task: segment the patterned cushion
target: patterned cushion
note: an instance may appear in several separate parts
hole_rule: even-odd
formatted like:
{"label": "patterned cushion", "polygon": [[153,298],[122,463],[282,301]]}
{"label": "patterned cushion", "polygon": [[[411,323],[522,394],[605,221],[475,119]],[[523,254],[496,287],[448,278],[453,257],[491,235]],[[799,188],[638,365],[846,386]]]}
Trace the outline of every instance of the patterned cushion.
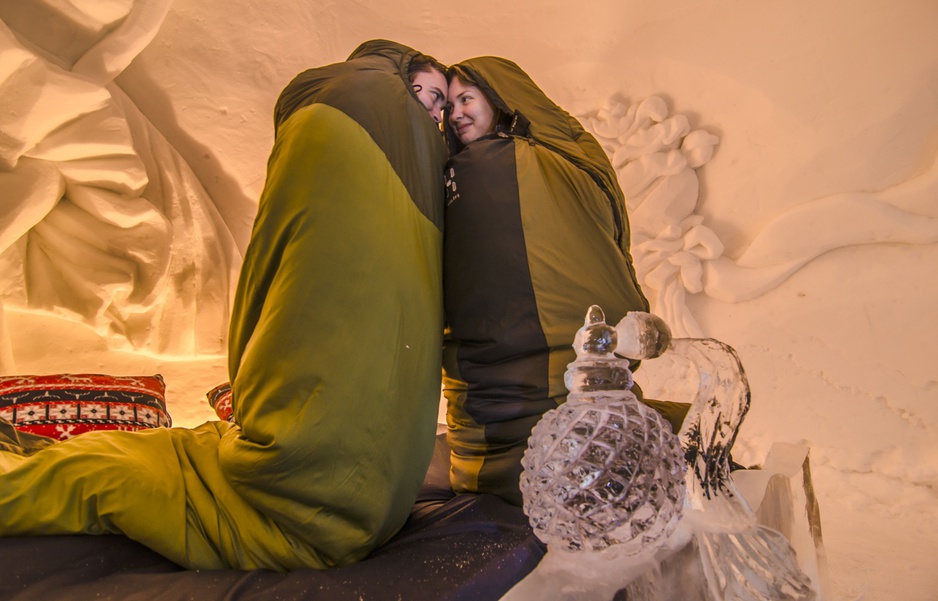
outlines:
{"label": "patterned cushion", "polygon": [[219,418],[224,421],[233,421],[232,394],[230,382],[226,382],[217,386],[206,394],[209,403],[215,411]]}
{"label": "patterned cushion", "polygon": [[0,376],[0,416],[20,430],[61,440],[92,430],[136,430],[171,426],[172,422],[165,405],[165,384],[161,375],[147,376],[114,376],[98,374],[56,374],[52,375],[30,375]]}

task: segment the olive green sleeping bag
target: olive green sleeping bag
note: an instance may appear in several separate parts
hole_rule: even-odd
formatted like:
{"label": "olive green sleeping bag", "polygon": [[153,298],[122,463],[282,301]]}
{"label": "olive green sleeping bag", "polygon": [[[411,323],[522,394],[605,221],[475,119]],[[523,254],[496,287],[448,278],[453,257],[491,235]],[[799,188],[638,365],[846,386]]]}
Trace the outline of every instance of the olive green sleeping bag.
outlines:
{"label": "olive green sleeping bag", "polygon": [[608,322],[615,324],[629,311],[648,311],[648,304],[636,279],[629,250],[629,227],[624,199],[613,168],[599,144],[577,120],[551,101],[517,65],[502,58],[484,57],[459,63],[499,110],[511,119],[502,128],[461,148],[451,129],[446,132],[452,150],[457,150],[447,168],[444,258],[444,299],[447,328],[444,351],[444,382],[454,491],[492,492],[520,506],[520,463],[531,430],[543,414],[565,400],[564,371],[575,356],[571,344],[591,304],[601,305]]}
{"label": "olive green sleeping bag", "polygon": [[408,516],[432,455],[440,390],[442,201],[440,175],[447,154],[438,129],[407,82],[407,65],[416,52],[390,41],[364,43],[347,61],[302,73],[284,91],[276,111],[277,132],[266,182],[234,302],[228,351],[236,426],[214,421],[194,429],[159,429],[142,432],[92,432],[26,455],[0,451],[0,535],[71,533],[123,533],[188,568],[324,568],[358,561],[397,532]]}

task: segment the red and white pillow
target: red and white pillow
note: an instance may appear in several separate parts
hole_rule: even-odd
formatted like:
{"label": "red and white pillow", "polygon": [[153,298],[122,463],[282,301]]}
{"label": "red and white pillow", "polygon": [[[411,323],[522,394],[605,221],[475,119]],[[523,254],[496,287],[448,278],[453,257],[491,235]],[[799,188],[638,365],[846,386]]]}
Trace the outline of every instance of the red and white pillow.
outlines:
{"label": "red and white pillow", "polygon": [[0,376],[0,417],[13,424],[16,429],[61,440],[67,439],[88,431],[101,430],[137,430],[171,426],[172,421],[165,404],[165,384],[161,375],[143,376],[115,376],[99,374],[55,374],[51,375],[32,375]]}
{"label": "red and white pillow", "polygon": [[230,382],[226,382],[217,386],[206,394],[209,403],[222,421],[233,421],[232,392]]}

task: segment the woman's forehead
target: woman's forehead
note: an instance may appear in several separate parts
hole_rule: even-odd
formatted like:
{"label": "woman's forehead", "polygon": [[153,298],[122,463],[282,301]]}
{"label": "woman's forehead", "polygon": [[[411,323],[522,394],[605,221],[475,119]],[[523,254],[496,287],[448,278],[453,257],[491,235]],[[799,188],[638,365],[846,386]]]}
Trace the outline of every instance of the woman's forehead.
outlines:
{"label": "woman's forehead", "polygon": [[449,96],[457,96],[469,91],[478,91],[478,87],[474,85],[463,82],[458,77],[454,77],[449,84]]}

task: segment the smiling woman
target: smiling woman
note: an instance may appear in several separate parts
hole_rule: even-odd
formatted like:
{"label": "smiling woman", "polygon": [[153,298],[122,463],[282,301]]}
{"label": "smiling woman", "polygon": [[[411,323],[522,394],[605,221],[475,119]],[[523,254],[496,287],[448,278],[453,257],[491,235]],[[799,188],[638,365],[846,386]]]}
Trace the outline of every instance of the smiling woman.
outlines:
{"label": "smiling woman", "polygon": [[444,347],[444,380],[453,490],[496,494],[513,503],[521,504],[518,481],[529,432],[542,415],[565,401],[564,368],[575,358],[571,343],[587,309],[595,302],[604,308],[611,323],[617,322],[629,311],[647,311],[648,305],[636,280],[629,252],[629,233],[624,200],[611,164],[599,144],[572,116],[551,101],[515,63],[498,57],[481,57],[451,67],[446,137],[454,153],[447,168],[444,255],[444,302],[448,329]]}
{"label": "smiling woman", "polygon": [[501,126],[506,125],[506,112],[492,104],[494,96],[490,89],[487,94],[480,86],[485,86],[485,82],[479,79],[462,65],[455,65],[447,71],[447,79],[449,80],[447,120],[454,133],[459,148],[484,136],[494,133]]}
{"label": "smiling woman", "polygon": [[485,135],[492,133],[495,128],[495,111],[491,104],[477,86],[466,84],[458,77],[454,77],[449,88],[449,102],[451,106],[449,120],[458,138],[463,144],[467,144]]}

